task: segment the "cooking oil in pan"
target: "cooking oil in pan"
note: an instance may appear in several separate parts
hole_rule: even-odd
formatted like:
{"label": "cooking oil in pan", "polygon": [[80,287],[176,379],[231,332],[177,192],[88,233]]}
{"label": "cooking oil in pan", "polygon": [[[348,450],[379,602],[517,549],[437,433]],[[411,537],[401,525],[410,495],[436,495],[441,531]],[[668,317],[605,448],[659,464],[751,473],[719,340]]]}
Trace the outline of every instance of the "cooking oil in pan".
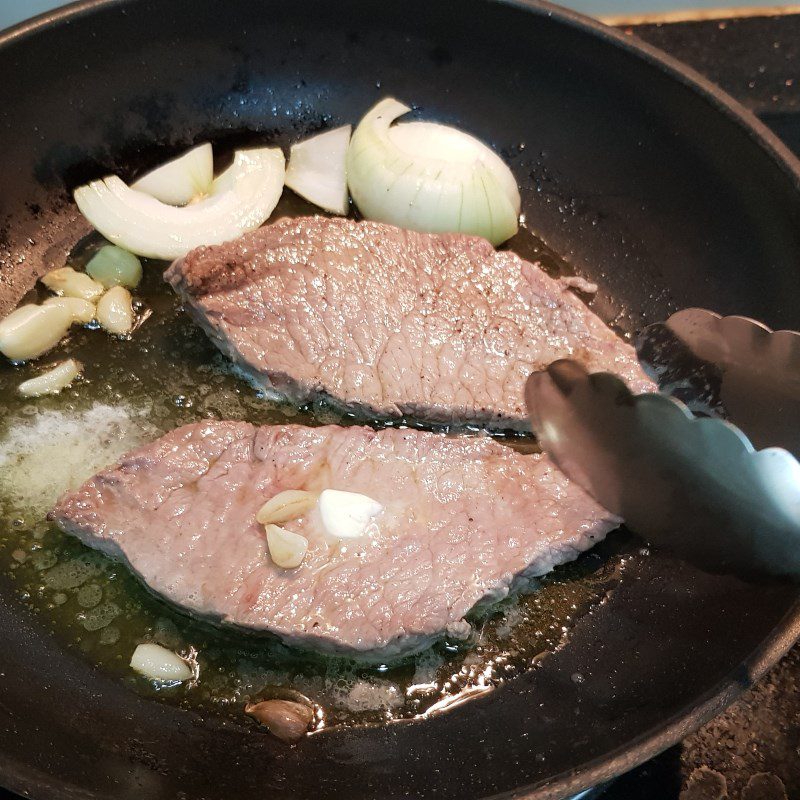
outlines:
{"label": "cooking oil in pan", "polygon": [[[573,623],[617,584],[626,556],[625,537],[613,534],[606,543],[541,580],[536,591],[472,620],[474,631],[468,643],[442,642],[405,663],[365,666],[343,659],[316,656],[289,649],[273,638],[227,631],[187,617],[151,595],[128,570],[58,531],[44,517],[61,491],[75,486],[131,448],[177,426],[204,418],[245,419],[257,424],[350,422],[323,405],[301,410],[274,403],[237,378],[211,344],[180,309],[178,301],[161,279],[164,263],[145,263],[145,279],[136,291],[142,323],[128,341],[111,340],[103,331],[79,329],[42,361],[57,361],[68,354],[84,363],[84,378],[57,396],[25,401],[14,389],[36,369],[1,366],[0,379],[0,563],[13,580],[20,597],[64,644],[142,693],[182,706],[240,714],[244,702],[291,688],[313,699],[323,710],[321,726],[374,723],[432,713],[460,697],[486,689],[531,667],[541,655],[559,646]],[[197,659],[199,680],[165,688],[132,673],[128,663],[135,646],[144,641],[153,641]],[[525,233],[513,245],[525,257],[540,260],[551,275],[567,271],[544,245]],[[77,248],[70,263],[80,267],[101,242],[91,238]],[[292,200],[279,207],[279,213],[308,213],[309,207]],[[509,445],[532,450],[531,440],[510,437]]]}

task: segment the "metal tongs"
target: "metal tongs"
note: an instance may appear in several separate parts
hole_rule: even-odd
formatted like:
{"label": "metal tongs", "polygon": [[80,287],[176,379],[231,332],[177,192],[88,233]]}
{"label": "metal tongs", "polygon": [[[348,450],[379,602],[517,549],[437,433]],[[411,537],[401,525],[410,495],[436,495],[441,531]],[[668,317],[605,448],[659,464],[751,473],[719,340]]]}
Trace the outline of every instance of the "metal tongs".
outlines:
{"label": "metal tongs", "polygon": [[590,374],[574,360],[561,360],[530,376],[525,392],[534,434],[559,467],[605,507],[625,519],[627,526],[650,542],[710,570],[756,577],[767,575],[800,579],[800,444],[800,333],[773,330],[745,317],[723,317],[701,309],[688,309],[646,329],[636,343],[641,364],[658,381],[661,393],[633,395],[618,377],[607,373]]}

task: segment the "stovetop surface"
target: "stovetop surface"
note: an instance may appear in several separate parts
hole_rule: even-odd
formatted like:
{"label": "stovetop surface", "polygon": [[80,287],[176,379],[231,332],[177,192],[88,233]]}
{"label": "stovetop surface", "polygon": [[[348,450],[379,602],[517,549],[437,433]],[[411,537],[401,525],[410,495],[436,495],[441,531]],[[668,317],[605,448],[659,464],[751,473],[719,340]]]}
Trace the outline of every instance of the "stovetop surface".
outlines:
{"label": "stovetop surface", "polygon": [[[602,800],[793,800],[800,798],[800,645],[796,648],[751,691],[719,717],[680,744],[618,780],[602,794]],[[774,130],[800,156],[800,14],[776,16],[643,25],[624,29],[682,60],[726,89]],[[22,800],[15,796],[0,789],[0,800]]]}

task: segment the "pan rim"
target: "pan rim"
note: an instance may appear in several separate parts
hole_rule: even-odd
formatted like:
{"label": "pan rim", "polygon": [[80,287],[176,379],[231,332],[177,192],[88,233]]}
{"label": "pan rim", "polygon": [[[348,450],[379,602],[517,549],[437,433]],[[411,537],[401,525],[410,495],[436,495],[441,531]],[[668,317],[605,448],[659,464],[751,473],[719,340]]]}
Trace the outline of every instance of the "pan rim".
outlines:
{"label": "pan rim", "polygon": [[614,751],[584,764],[581,768],[564,772],[544,784],[535,784],[510,792],[494,795],[483,800],[550,800],[564,800],[591,788],[610,782],[653,758],[681,741],[720,714],[752,687],[774,666],[784,657],[800,637],[800,599],[798,599],[757,649],[725,678],[698,698],[693,705],[688,705],[647,732]]}
{"label": "pan rim", "polygon": [[[677,743],[719,714],[754,684],[787,653],[800,637],[800,595],[781,620],[750,655],[724,679],[683,709],[620,748],[548,780],[489,797],[484,800],[561,800],[608,781],[638,766]],[[692,68],[654,46],[590,17],[543,0],[483,0],[488,4],[505,5],[533,14],[555,19],[562,24],[598,38],[647,63],[692,91],[747,135],[800,191],[800,158],[750,110],[720,87]],[[0,49],[8,48],[46,29],[72,22],[103,8],[123,7],[137,0],[77,0],[54,10],[45,12],[0,31]],[[54,799],[63,795],[63,783],[57,788],[48,775],[29,765],[19,764],[0,756],[0,785],[22,795]],[[71,797],[98,797],[74,786],[68,790]]]}

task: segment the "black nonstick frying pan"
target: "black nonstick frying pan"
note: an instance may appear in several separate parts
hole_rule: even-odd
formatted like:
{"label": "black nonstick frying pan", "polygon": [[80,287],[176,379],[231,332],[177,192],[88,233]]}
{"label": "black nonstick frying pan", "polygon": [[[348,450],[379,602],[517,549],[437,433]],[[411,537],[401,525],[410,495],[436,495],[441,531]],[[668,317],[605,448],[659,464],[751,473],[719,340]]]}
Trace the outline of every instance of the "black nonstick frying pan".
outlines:
{"label": "black nonstick frying pan", "polygon": [[[0,35],[0,311],[8,310],[44,269],[57,265],[75,241],[75,215],[68,189],[107,170],[128,174],[195,140],[289,142],[323,126],[355,121],[378,98],[389,93],[418,105],[424,117],[454,122],[496,145],[520,181],[527,224],[581,273],[602,286],[595,308],[630,331],[688,305],[753,316],[776,328],[800,328],[800,165],[764,127],[715,87],[651,48],[578,16],[537,2],[314,0],[89,0]],[[441,798],[498,797],[561,798],[627,770],[677,741],[713,715],[780,658],[800,633],[798,588],[708,574],[659,552],[633,562],[609,600],[579,621],[564,647],[527,674],[438,716],[421,721],[322,733],[291,749],[243,721],[186,711],[138,696],[55,643],[42,619],[24,609],[6,579],[0,579],[0,784],[35,798],[186,798]]]}

